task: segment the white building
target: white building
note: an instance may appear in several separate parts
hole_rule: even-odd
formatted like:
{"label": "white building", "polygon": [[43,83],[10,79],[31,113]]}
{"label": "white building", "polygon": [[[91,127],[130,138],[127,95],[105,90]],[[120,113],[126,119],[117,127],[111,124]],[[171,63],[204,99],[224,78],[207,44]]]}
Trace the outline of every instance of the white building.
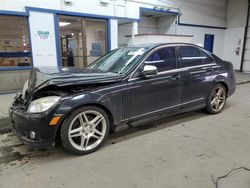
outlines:
{"label": "white building", "polygon": [[[246,47],[244,58],[243,55],[243,48],[247,23],[248,7],[248,0],[242,0],[168,0],[60,0],[0,0],[0,67],[1,75],[0,92],[5,92],[15,90],[21,87],[25,80],[27,79],[29,70],[35,66],[72,66],[83,67],[111,49],[133,43],[140,42],[142,37],[147,42],[161,38],[161,42],[178,41],[188,41],[205,46],[209,50],[221,58],[232,62],[236,70],[250,71],[250,61],[247,60],[249,54]],[[247,48],[248,41],[245,42]]]}

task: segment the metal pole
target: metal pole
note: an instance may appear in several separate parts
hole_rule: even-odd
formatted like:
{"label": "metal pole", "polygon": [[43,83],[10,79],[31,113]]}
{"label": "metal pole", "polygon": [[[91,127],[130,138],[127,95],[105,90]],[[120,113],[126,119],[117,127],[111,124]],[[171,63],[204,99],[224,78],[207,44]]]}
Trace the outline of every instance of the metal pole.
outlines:
{"label": "metal pole", "polygon": [[244,59],[245,53],[246,44],[248,32],[249,23],[248,25],[249,21],[249,16],[250,10],[249,12],[250,8],[250,0],[248,2],[248,10],[246,24],[244,37],[243,46],[243,50],[241,60],[240,71],[243,72]]}

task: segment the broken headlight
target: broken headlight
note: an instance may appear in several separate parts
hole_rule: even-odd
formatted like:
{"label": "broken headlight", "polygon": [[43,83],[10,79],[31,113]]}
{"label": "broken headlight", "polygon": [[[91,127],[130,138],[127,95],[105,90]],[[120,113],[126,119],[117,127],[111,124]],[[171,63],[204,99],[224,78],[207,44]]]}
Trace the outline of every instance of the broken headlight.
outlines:
{"label": "broken headlight", "polygon": [[43,97],[36,100],[32,101],[28,108],[28,112],[31,113],[37,113],[44,112],[49,109],[53,106],[59,101],[61,97],[55,96],[50,96],[46,97]]}

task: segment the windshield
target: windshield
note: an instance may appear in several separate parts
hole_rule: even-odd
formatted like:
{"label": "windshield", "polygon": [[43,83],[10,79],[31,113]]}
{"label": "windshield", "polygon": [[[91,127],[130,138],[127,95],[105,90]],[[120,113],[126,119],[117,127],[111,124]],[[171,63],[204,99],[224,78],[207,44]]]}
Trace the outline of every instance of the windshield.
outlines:
{"label": "windshield", "polygon": [[87,67],[91,69],[96,69],[107,72],[111,72],[120,74],[124,74],[127,72],[138,63],[140,59],[149,49],[147,46],[147,48],[143,47],[126,47],[118,49],[112,51],[94,62]]}

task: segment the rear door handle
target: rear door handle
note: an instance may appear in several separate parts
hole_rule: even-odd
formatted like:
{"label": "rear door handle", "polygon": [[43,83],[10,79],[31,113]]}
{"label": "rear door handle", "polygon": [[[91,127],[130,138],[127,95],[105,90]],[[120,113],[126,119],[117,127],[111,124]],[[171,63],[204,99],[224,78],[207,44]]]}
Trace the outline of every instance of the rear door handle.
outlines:
{"label": "rear door handle", "polygon": [[171,80],[176,81],[174,80],[179,80],[181,76],[179,75],[181,74],[176,74],[172,76],[171,79]]}

